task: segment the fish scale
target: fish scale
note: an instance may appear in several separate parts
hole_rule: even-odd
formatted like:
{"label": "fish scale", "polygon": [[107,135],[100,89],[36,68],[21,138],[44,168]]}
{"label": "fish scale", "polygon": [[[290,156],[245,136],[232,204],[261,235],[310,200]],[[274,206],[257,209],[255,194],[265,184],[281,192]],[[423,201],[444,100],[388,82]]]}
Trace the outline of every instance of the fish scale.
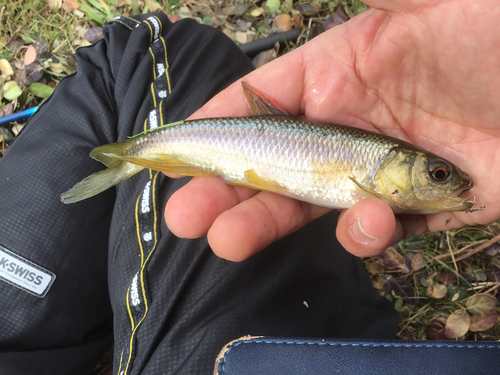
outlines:
{"label": "fish scale", "polygon": [[371,185],[370,175],[364,172],[375,168],[383,159],[390,149],[400,146],[402,142],[388,142],[377,134],[358,131],[343,126],[278,116],[263,116],[259,117],[211,119],[188,121],[147,135],[152,142],[140,140],[130,143],[127,154],[134,157],[155,158],[162,154],[167,154],[187,163],[218,175],[228,183],[251,187],[244,176],[244,171],[253,170],[264,179],[272,181],[287,190],[282,194],[325,206],[343,208],[351,205],[365,196],[349,177],[354,177],[361,183]]}

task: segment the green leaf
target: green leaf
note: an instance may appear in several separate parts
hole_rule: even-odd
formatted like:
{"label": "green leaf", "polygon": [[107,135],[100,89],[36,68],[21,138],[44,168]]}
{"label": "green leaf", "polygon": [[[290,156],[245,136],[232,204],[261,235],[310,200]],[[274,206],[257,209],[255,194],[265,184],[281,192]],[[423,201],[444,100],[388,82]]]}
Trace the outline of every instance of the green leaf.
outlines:
{"label": "green leaf", "polygon": [[266,6],[271,13],[275,13],[279,11],[281,4],[280,5],[280,0],[267,0],[266,2]]}
{"label": "green leaf", "polygon": [[49,86],[45,84],[39,83],[32,83],[29,87],[29,91],[35,96],[45,99],[49,97],[52,93],[55,90]]}
{"label": "green leaf", "polygon": [[19,97],[22,93],[22,91],[16,83],[15,81],[10,81],[5,84],[3,88],[4,92],[3,93],[3,97],[8,100],[13,100]]}
{"label": "green leaf", "polygon": [[205,25],[212,26],[214,22],[213,19],[214,18],[210,15],[205,15],[203,18],[203,22]]}

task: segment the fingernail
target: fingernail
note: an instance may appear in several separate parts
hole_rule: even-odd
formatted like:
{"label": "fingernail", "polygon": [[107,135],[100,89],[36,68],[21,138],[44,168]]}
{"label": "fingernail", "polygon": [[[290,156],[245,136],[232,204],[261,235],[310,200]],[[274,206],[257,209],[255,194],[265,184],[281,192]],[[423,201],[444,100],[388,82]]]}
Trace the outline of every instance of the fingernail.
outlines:
{"label": "fingernail", "polygon": [[361,223],[359,215],[355,215],[355,219],[351,227],[350,233],[353,239],[357,242],[365,245],[373,242],[380,239],[378,237],[374,236],[366,231],[361,224]]}

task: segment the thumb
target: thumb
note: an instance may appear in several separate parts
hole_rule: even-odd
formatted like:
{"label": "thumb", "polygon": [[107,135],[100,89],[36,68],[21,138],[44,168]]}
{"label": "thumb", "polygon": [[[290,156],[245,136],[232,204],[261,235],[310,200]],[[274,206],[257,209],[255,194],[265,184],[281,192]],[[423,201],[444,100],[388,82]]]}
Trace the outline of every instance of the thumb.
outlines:
{"label": "thumb", "polygon": [[400,241],[403,237],[403,227],[396,219],[394,214],[390,207],[385,203],[378,199],[372,198],[367,198],[357,203],[346,211],[341,214],[337,224],[337,238],[347,251],[358,257],[367,257],[376,255],[384,251],[387,247]]}

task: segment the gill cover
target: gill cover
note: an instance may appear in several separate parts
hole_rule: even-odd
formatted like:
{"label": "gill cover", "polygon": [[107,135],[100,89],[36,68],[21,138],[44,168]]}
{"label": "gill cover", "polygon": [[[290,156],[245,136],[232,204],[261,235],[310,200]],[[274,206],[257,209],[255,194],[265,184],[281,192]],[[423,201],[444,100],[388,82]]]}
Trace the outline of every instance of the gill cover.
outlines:
{"label": "gill cover", "polygon": [[431,153],[416,149],[394,148],[385,158],[373,177],[375,189],[382,198],[398,212],[415,213],[432,213],[442,211],[467,211],[472,207],[473,202],[457,197],[461,192],[472,188],[472,181],[468,175],[450,162]]}

